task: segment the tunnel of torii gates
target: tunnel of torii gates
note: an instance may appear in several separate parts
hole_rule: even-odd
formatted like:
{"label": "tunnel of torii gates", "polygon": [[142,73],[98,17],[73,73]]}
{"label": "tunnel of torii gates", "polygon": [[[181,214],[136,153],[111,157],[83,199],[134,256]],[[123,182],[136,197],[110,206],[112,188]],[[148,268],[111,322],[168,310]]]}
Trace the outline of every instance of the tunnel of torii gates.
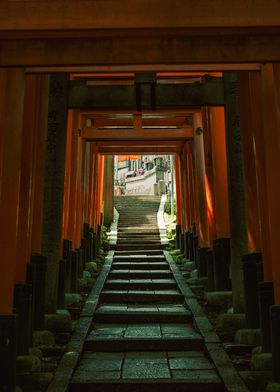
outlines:
{"label": "tunnel of torii gates", "polygon": [[[12,314],[15,289],[24,291],[24,284],[31,275],[34,262],[39,276],[46,267],[45,293],[41,303],[46,312],[54,312],[58,306],[57,291],[60,261],[71,246],[78,258],[88,237],[97,238],[101,223],[109,225],[112,219],[113,197],[113,154],[175,154],[175,170],[177,189],[177,243],[192,258],[190,243],[198,244],[195,257],[220,260],[220,269],[231,276],[234,312],[244,311],[243,257],[249,254],[263,262],[264,281],[273,284],[275,304],[280,304],[280,273],[279,250],[280,226],[280,65],[280,21],[279,2],[271,0],[254,2],[243,0],[232,2],[229,10],[227,2],[216,0],[204,7],[197,1],[157,1],[135,0],[132,8],[127,0],[122,0],[122,8],[116,0],[98,2],[78,1],[65,8],[65,1],[49,2],[0,2],[0,43],[0,246],[1,252],[0,275],[0,314]],[[226,289],[218,279],[215,289]]]}

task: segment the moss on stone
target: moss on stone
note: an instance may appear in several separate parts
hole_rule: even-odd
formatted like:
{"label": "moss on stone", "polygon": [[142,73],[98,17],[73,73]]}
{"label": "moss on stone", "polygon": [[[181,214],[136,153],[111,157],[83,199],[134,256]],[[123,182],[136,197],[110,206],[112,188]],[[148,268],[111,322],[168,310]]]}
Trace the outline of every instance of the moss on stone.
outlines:
{"label": "moss on stone", "polygon": [[241,329],[236,332],[234,340],[236,344],[243,344],[252,346],[256,346],[260,345],[261,339],[261,334],[259,329]]}
{"label": "moss on stone", "polygon": [[206,303],[207,307],[224,310],[225,309],[226,309],[231,305],[232,301],[232,292],[230,291],[218,291],[214,292],[208,292],[206,295]]}
{"label": "moss on stone", "polygon": [[36,372],[40,372],[41,370],[41,362],[39,358],[37,356],[33,355],[18,355],[16,359],[16,368],[17,374],[26,373]]}
{"label": "moss on stone", "polygon": [[226,313],[218,316],[217,321],[217,331],[221,332],[234,333],[239,329],[241,329],[246,327],[246,323],[245,314],[230,314]]}
{"label": "moss on stone", "polygon": [[251,369],[254,370],[258,371],[271,370],[272,368],[272,354],[270,353],[256,353],[258,354],[254,354],[251,359]]}
{"label": "moss on stone", "polygon": [[280,392],[280,383],[276,383],[272,382],[270,384],[269,382],[266,388],[266,392]]}
{"label": "moss on stone", "polygon": [[51,331],[52,332],[71,332],[72,330],[72,324],[71,317],[69,313],[63,312],[64,313],[56,314],[49,314],[45,315],[45,328]]}

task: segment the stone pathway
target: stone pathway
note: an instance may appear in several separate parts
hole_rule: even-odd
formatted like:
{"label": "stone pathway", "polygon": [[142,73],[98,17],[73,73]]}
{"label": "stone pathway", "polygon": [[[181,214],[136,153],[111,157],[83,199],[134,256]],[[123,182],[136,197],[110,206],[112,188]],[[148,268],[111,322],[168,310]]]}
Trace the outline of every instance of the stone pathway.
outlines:
{"label": "stone pathway", "polygon": [[[218,356],[219,342],[206,323],[207,332],[203,333],[205,326],[203,316],[198,308],[197,324],[193,312],[186,300],[187,295],[192,302],[192,308],[196,306],[191,294],[175,265],[161,248],[160,238],[156,223],[156,214],[160,199],[143,197],[137,205],[135,197],[123,197],[117,206],[120,214],[118,230],[118,239],[113,258],[110,262],[104,284],[100,289],[99,301],[93,316],[93,321],[83,347],[81,358],[72,378],[70,392],[99,391],[137,392],[170,391],[174,392],[213,391],[246,391],[238,380],[233,377],[232,381],[236,389],[225,387],[224,378],[231,375],[223,356]],[[215,350],[216,364],[208,352]],[[221,372],[216,370],[219,360],[224,368]]]}

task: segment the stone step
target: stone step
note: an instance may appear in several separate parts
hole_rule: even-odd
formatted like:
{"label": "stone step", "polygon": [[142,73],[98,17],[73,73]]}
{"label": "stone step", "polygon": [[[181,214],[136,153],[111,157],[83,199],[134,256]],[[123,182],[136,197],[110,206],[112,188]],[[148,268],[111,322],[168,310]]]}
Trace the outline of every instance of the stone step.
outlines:
{"label": "stone step", "polygon": [[125,224],[121,223],[118,226],[118,230],[122,230],[123,229],[127,230],[128,226],[130,230],[137,231],[144,230],[150,230],[148,229],[154,230],[158,229],[158,226],[153,224],[152,225],[146,224],[142,222],[138,223],[132,222],[134,224],[129,224],[129,226],[126,222]]}
{"label": "stone step", "polygon": [[160,237],[159,233],[150,235],[145,235],[141,233],[139,233],[139,235],[132,234],[126,233],[118,233],[118,239],[139,239],[143,240],[148,239],[148,240],[152,239],[156,239],[159,240],[160,238]]}
{"label": "stone step", "polygon": [[179,291],[170,289],[171,290],[105,290],[101,292],[100,299],[101,302],[127,303],[128,304],[133,303],[138,304],[142,303],[167,304],[178,303],[176,304],[184,303],[184,297]]}
{"label": "stone step", "polygon": [[149,241],[156,242],[154,241],[160,242],[161,240],[159,235],[155,236],[149,236],[151,237],[145,236],[134,236],[118,235],[117,240],[118,242],[122,241],[139,242],[151,242]]}
{"label": "stone step", "polygon": [[159,231],[158,227],[147,229],[142,229],[141,227],[133,228],[128,227],[126,228],[119,228],[118,226],[118,234],[124,233],[129,234],[135,234],[135,233],[140,235],[143,234],[154,234],[154,233],[158,234],[159,232]]}
{"label": "stone step", "polygon": [[152,264],[157,263],[163,263],[163,262],[168,265],[168,264],[165,259],[164,256],[160,255],[147,256],[141,255],[129,255],[125,256],[115,256],[114,259],[114,263],[117,263],[122,262],[120,263],[126,262],[143,264],[144,263],[148,263]]}
{"label": "stone step", "polygon": [[[169,266],[167,262],[156,262],[158,261],[151,262],[147,262],[143,261],[139,262],[140,261],[135,262],[129,261],[131,262],[124,262],[114,261],[112,265],[112,269],[115,270],[124,270],[128,269],[139,270],[143,270],[147,269],[154,270],[169,270]],[[129,259],[132,260],[134,259]]]}
{"label": "stone step", "polygon": [[117,325],[105,324],[95,324],[93,329],[86,340],[85,345],[85,350],[90,351],[104,351],[125,352],[136,351],[162,351],[160,350],[173,351],[202,350],[204,346],[204,341],[200,334],[195,331],[192,325],[184,324],[134,324],[130,325],[122,324]]}
{"label": "stone step", "polygon": [[142,243],[140,244],[135,245],[131,244],[117,244],[115,249],[118,251],[124,250],[128,251],[129,250],[144,250],[148,249],[153,250],[158,250],[158,252],[161,248],[161,245],[156,244]]}
{"label": "stone step", "polygon": [[146,237],[142,238],[136,237],[118,237],[117,241],[120,242],[125,243],[125,242],[129,243],[133,242],[138,243],[159,243],[160,241],[160,237],[156,238],[152,238]]}
{"label": "stone step", "polygon": [[213,366],[202,351],[164,351],[155,352],[120,352],[116,353],[100,352],[86,352],[74,374],[70,388],[70,392],[168,392],[172,391],[177,392],[224,392],[225,388]]}
{"label": "stone step", "polygon": [[175,280],[171,279],[108,279],[104,285],[104,289],[117,290],[138,290],[136,289],[143,290],[160,290],[173,289],[177,289],[177,284]]}
{"label": "stone step", "polygon": [[101,304],[96,311],[93,319],[94,323],[120,323],[124,324],[129,323],[143,323],[148,324],[155,323],[153,324],[166,323],[191,323],[194,315],[182,305],[176,304],[165,304],[153,305],[149,304],[141,305],[137,305],[113,304],[107,303],[105,304]]}
{"label": "stone step", "polygon": [[170,270],[136,270],[132,269],[122,270],[115,270],[115,269],[110,271],[108,279],[167,279],[172,278],[173,275]]}
{"label": "stone step", "polygon": [[149,244],[153,245],[157,244],[159,247],[161,244],[161,243],[159,239],[153,240],[147,240],[149,239],[144,240],[132,238],[130,239],[118,239],[117,241],[117,245],[123,245],[128,244],[126,245],[136,244],[134,245],[144,244],[148,245]]}
{"label": "stone step", "polygon": [[160,235],[159,230],[157,226],[153,231],[146,232],[142,230],[143,231],[139,231],[139,229],[137,229],[134,231],[130,230],[128,227],[127,231],[124,230],[118,231],[118,235],[125,235],[131,237],[129,236],[136,237],[151,237]]}
{"label": "stone step", "polygon": [[124,250],[115,250],[114,255],[116,256],[114,257],[125,256],[160,256],[164,257],[163,255],[163,251],[160,249],[155,250],[147,249],[137,250],[133,249],[135,250],[128,250],[130,251]]}

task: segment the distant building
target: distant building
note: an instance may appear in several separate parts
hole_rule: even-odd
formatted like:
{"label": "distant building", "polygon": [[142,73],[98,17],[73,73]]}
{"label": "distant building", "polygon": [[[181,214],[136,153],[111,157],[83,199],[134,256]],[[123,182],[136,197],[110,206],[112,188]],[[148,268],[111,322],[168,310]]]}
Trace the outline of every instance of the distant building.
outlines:
{"label": "distant building", "polygon": [[115,162],[115,185],[121,187],[123,194],[142,194],[159,195],[167,192],[167,190],[171,181],[170,166],[170,155],[143,155],[137,156],[135,155],[129,156],[117,156]]}

